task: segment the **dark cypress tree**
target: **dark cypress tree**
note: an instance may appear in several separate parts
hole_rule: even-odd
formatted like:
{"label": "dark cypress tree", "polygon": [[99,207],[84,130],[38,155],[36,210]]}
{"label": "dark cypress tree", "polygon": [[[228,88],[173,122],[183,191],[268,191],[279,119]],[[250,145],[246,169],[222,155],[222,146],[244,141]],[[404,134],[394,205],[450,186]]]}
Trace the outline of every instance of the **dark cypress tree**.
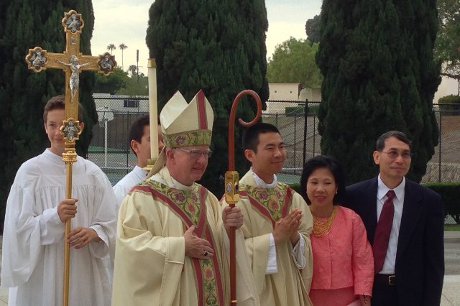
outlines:
{"label": "dark cypress tree", "polygon": [[[0,159],[1,163],[0,174],[0,232],[3,231],[3,224],[5,204],[8,191],[11,184],[9,180],[11,176],[6,172],[7,170],[9,151],[13,144],[12,139],[8,135],[12,132],[12,128],[9,122],[10,109],[11,105],[10,100],[10,96],[7,90],[7,77],[6,79],[3,72],[8,64],[6,60],[0,60],[0,140]],[[7,14],[7,9],[13,0],[0,1],[0,59],[6,59],[8,53],[5,47],[4,39]]]}
{"label": "dark cypress tree", "polygon": [[[94,17],[91,1],[42,1],[22,0],[20,1],[2,1],[0,5],[0,53],[2,60],[0,64],[0,95],[2,136],[0,157],[4,166],[0,175],[0,200],[3,220],[3,210],[9,190],[17,170],[22,162],[42,152],[49,144],[44,129],[42,117],[44,105],[49,98],[55,95],[64,93],[64,72],[50,69],[40,73],[34,73],[28,69],[24,59],[29,49],[38,46],[51,52],[63,52],[65,48],[65,34],[62,27],[61,22],[65,12],[73,8],[82,13],[85,21],[84,33],[81,40],[81,49],[83,53],[90,54],[90,39],[92,35]],[[90,92],[94,82],[94,75],[85,72],[80,75],[80,101],[86,109],[88,114],[85,120],[85,131],[77,146],[77,151],[85,156],[91,136],[91,128],[97,120],[94,103]]]}
{"label": "dark cypress tree", "polygon": [[306,23],[305,28],[308,39],[311,43],[319,43],[320,39],[320,15],[316,15],[312,18],[307,20]]}
{"label": "dark cypress tree", "polygon": [[[259,93],[263,102],[268,98],[268,83],[266,77],[266,58],[265,33],[268,27],[264,0],[248,1],[241,0],[235,1],[202,1],[156,0],[149,10],[149,24],[146,40],[150,50],[150,56],[155,58],[157,63],[159,103],[159,110],[178,89],[188,101],[196,94],[198,90],[203,89],[214,110],[215,116],[212,145],[214,152],[202,183],[218,196],[222,195],[223,191],[223,176],[227,168],[227,151],[228,119],[232,101],[242,89],[251,89]],[[240,103],[238,116],[247,121],[254,117],[255,104],[247,100]],[[248,169],[243,159],[239,143],[237,143],[236,156],[236,165],[240,173]],[[236,128],[237,134],[235,139],[239,139],[240,128]]]}
{"label": "dark cypress tree", "polygon": [[322,89],[322,103],[319,114],[319,131],[322,136],[321,147],[322,153],[334,156],[340,160],[347,169],[349,184],[375,175],[377,171],[372,158],[376,138],[385,131],[396,129],[405,132],[413,141],[413,150],[416,154],[412,161],[413,166],[409,177],[419,181],[426,171],[426,165],[433,154],[438,135],[437,126],[432,108],[432,99],[440,81],[439,68],[433,61],[433,49],[437,26],[435,1],[417,0],[399,0],[347,1],[325,0],[322,7],[321,20],[321,38],[317,61],[324,78]]}

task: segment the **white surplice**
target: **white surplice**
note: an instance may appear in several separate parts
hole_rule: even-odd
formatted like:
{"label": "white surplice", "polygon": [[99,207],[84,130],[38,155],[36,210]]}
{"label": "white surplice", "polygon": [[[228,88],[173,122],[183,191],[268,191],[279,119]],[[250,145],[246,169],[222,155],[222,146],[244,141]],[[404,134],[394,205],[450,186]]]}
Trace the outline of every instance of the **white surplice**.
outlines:
{"label": "white surplice", "polygon": [[142,168],[136,165],[132,171],[127,174],[115,185],[114,185],[113,189],[117,198],[117,206],[119,207],[125,197],[130,191],[133,187],[137,185],[146,179],[148,172]]}
{"label": "white surplice", "polygon": [[[17,173],[8,198],[5,217],[1,279],[3,287],[10,287],[10,302],[9,306],[61,306],[63,299],[64,237],[65,225],[61,222],[57,212],[57,206],[66,196],[66,167],[61,157],[53,153],[47,149],[41,154],[23,163]],[[71,247],[70,294],[70,305],[87,306],[110,306],[110,283],[109,274],[104,264],[104,259],[114,247],[116,226],[116,199],[109,181],[104,173],[93,163],[78,156],[77,162],[73,166],[73,182],[72,197],[78,199],[76,216],[72,220],[72,228],[87,227],[94,229],[101,240],[78,250]]]}

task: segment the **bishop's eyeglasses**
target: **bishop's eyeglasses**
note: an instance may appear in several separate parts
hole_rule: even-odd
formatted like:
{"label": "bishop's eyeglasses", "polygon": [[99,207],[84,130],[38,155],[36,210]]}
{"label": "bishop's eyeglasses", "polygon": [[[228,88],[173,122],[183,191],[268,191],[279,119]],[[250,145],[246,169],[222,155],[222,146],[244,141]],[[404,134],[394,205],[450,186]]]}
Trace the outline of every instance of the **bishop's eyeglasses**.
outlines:
{"label": "bishop's eyeglasses", "polygon": [[203,156],[207,159],[211,157],[212,153],[212,150],[202,150],[192,149],[176,148],[176,150],[178,150],[182,151],[186,153],[193,159],[198,159],[202,156]]}

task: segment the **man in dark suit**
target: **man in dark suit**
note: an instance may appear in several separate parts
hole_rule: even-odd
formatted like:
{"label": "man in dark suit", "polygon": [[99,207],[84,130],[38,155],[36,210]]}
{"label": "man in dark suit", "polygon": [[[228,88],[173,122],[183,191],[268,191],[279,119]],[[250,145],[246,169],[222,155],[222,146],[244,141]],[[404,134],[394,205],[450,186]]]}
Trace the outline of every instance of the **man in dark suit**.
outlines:
{"label": "man in dark suit", "polygon": [[[373,154],[375,164],[379,166],[380,173],[377,177],[348,186],[345,205],[356,211],[361,217],[366,227],[368,238],[374,250],[374,257],[376,262],[372,306],[424,305],[431,306],[440,305],[444,272],[443,224],[444,218],[443,207],[440,196],[436,193],[420,185],[405,178],[409,170],[411,162],[411,142],[404,133],[397,131],[390,131],[381,135],[376,142],[376,149]],[[384,238],[383,222],[388,224],[389,238]],[[391,211],[391,219],[388,219],[389,211]],[[385,240],[385,248],[380,247]],[[381,265],[377,257],[381,257]]]}

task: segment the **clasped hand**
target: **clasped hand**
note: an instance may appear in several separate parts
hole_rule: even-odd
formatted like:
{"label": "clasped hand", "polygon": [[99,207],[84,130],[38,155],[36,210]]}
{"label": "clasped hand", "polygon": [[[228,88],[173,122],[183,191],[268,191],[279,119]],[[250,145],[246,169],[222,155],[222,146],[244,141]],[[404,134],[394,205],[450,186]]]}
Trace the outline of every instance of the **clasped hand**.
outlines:
{"label": "clasped hand", "polygon": [[288,240],[290,240],[293,246],[297,243],[300,238],[298,231],[301,223],[302,215],[302,211],[299,209],[295,209],[286,216],[275,223],[275,227],[273,231],[273,235],[276,246]]}
{"label": "clasped hand", "polygon": [[184,234],[185,244],[185,255],[193,258],[204,259],[208,259],[214,255],[214,251],[211,245],[207,240],[200,238],[196,235],[194,231],[196,227],[194,225],[186,230]]}
{"label": "clasped hand", "polygon": [[80,227],[71,231],[71,232],[67,238],[67,242],[70,243],[70,246],[76,248],[74,249],[79,249],[84,247],[88,245],[90,242],[95,241],[100,241],[100,239],[95,230],[94,230],[90,228]]}

